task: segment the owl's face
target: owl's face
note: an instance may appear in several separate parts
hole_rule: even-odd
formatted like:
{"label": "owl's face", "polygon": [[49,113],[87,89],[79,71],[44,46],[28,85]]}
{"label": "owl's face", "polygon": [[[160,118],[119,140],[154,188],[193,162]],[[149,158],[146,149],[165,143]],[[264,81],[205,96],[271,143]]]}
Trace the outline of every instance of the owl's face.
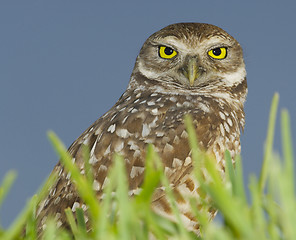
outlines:
{"label": "owl's face", "polygon": [[191,23],[180,23],[171,25],[157,32],[148,38],[144,44],[137,59],[135,70],[138,71],[148,79],[153,79],[172,87],[190,89],[198,88],[215,84],[229,86],[237,85],[244,80],[246,74],[243,58],[242,50],[239,44],[236,40],[223,30],[215,26],[209,24]]}

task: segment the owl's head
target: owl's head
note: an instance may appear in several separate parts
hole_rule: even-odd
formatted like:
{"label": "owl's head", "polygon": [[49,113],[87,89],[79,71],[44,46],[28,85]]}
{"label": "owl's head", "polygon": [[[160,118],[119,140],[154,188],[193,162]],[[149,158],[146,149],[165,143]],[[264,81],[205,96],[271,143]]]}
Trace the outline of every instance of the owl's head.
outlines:
{"label": "owl's head", "polygon": [[179,89],[194,89],[212,85],[229,86],[236,86],[244,81],[246,75],[241,46],[235,39],[223,30],[213,25],[197,23],[178,23],[166,27],[155,33],[148,38],[144,44],[138,56],[133,74],[139,73],[151,80]]}

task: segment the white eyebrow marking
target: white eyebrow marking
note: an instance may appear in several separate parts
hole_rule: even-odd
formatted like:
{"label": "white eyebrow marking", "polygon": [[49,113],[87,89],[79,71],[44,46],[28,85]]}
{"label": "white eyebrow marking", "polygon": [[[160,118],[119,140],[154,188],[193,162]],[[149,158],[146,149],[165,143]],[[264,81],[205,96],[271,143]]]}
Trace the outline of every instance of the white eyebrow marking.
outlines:
{"label": "white eyebrow marking", "polygon": [[[175,37],[173,36],[168,36],[164,38],[163,37],[162,41],[165,46],[166,44],[170,46],[176,50],[178,53],[178,51],[182,51],[183,53],[187,53],[192,52],[192,48],[185,44],[181,41]],[[160,44],[162,44],[161,41]]]}

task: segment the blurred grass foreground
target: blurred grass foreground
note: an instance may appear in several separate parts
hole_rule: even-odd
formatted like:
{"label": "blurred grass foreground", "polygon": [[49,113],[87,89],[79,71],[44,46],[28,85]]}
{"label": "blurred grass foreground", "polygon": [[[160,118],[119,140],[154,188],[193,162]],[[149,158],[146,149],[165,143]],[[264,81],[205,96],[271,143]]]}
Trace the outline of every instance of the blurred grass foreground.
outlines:
{"label": "blurred grass foreground", "polygon": [[[124,163],[120,156],[115,155],[113,167],[109,172],[110,181],[105,190],[104,201],[98,202],[92,189],[92,180],[91,167],[86,175],[80,175],[79,171],[73,163],[64,146],[54,133],[50,132],[49,137],[65,168],[69,171],[80,195],[89,208],[89,215],[91,223],[91,231],[87,231],[82,209],[77,209],[75,217],[70,209],[66,210],[67,219],[71,227],[71,232],[57,228],[54,219],[48,219],[42,238],[37,235],[35,213],[38,204],[47,194],[56,177],[52,175],[41,188],[36,195],[31,198],[23,210],[7,230],[0,227],[0,240],[18,239],[23,240],[32,240],[40,238],[46,240],[88,239],[105,240],[119,239],[124,240],[139,239],[143,240],[150,239],[152,235],[156,239],[180,239],[184,240],[195,239],[219,239],[223,240],[238,239],[296,239],[296,200],[295,196],[293,154],[289,115],[285,109],[281,113],[281,127],[283,156],[281,157],[273,152],[273,142],[279,95],[276,93],[272,101],[263,162],[259,179],[252,175],[249,177],[248,188],[244,188],[241,160],[237,155],[235,167],[233,167],[229,152],[225,152],[226,167],[224,179],[216,168],[213,160],[199,151],[190,116],[185,119],[194,161],[196,178],[200,181],[202,191],[211,197],[211,206],[205,201],[191,199],[193,215],[199,220],[201,233],[200,237],[187,231],[181,221],[180,215],[176,206],[172,190],[162,170],[161,161],[153,150],[153,146],[148,146],[147,153],[145,177],[142,190],[139,195],[132,198],[128,197],[127,177],[125,172]],[[150,200],[155,189],[160,183],[165,187],[171,207],[177,220],[175,223],[153,213],[150,208]],[[16,176],[12,170],[3,179],[0,189],[0,207]],[[207,209],[212,206],[219,210],[223,222],[208,221]],[[210,178],[206,180],[202,178],[201,169],[205,170]],[[251,196],[248,202],[246,195]],[[86,150],[85,159],[88,155]]]}

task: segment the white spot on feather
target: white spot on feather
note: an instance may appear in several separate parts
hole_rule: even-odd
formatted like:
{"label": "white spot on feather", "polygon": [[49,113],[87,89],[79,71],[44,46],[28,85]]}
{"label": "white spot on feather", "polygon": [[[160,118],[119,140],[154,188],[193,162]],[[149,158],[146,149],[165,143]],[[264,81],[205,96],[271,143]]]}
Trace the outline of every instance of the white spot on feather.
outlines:
{"label": "white spot on feather", "polygon": [[219,116],[220,114],[221,119],[225,120],[225,117],[224,112],[223,114],[220,110],[219,112]]}
{"label": "white spot on feather", "polygon": [[180,159],[176,158],[174,158],[173,161],[172,166],[175,168],[182,166],[182,161]]}
{"label": "white spot on feather", "polygon": [[144,122],[142,129],[142,137],[144,137],[148,136],[151,130],[147,124],[145,123]]}
{"label": "white spot on feather", "polygon": [[137,144],[132,140],[129,140],[128,143],[129,146],[130,144],[130,149],[133,150],[138,150],[139,148]]}
{"label": "white spot on feather", "polygon": [[173,96],[169,98],[170,101],[175,102],[177,101],[176,97]]}
{"label": "white spot on feather", "polygon": [[100,141],[101,137],[102,139],[103,133],[104,132],[101,132],[96,141],[98,141],[96,142]]}
{"label": "white spot on feather", "polygon": [[188,134],[184,129],[181,135],[182,138],[188,138]]}
{"label": "white spot on feather", "polygon": [[72,206],[72,212],[75,212],[77,208],[81,207],[80,206],[80,203],[78,202],[74,202],[74,204]]}
{"label": "white spot on feather", "polygon": [[90,154],[91,155],[93,155],[96,147],[97,141],[95,141],[91,149]]}
{"label": "white spot on feather", "polygon": [[61,213],[57,212],[55,216],[55,220],[56,220],[60,219],[61,215]]}
{"label": "white spot on feather", "polygon": [[228,132],[229,134],[230,130],[229,126],[225,121],[224,123],[224,127],[227,133]]}
{"label": "white spot on feather", "polygon": [[209,112],[210,111],[208,106],[207,106],[203,103],[200,102],[198,105],[198,106],[201,110],[205,112]]}
{"label": "white spot on feather", "polygon": [[61,198],[59,197],[57,197],[54,201],[55,206],[56,205],[60,202]]}
{"label": "white spot on feather", "polygon": [[85,212],[88,208],[85,204],[82,204],[81,207]]}
{"label": "white spot on feather", "polygon": [[220,126],[220,131],[222,136],[225,136],[225,132],[224,127],[221,123]]}
{"label": "white spot on feather", "polygon": [[147,102],[148,107],[149,106],[152,106],[156,104],[154,103],[156,102],[151,101]]}
{"label": "white spot on feather", "polygon": [[45,203],[44,201],[44,207],[46,207],[49,203],[49,199],[46,199]]}
{"label": "white spot on feather", "polygon": [[124,124],[126,121],[128,117],[128,115],[122,120],[122,124]]}
{"label": "white spot on feather", "polygon": [[180,141],[179,137],[176,135],[173,141],[174,144],[178,144]]}
{"label": "white spot on feather", "polygon": [[116,135],[122,138],[127,138],[131,135],[130,134],[127,129],[117,129],[116,131]]}
{"label": "white spot on feather", "polygon": [[191,157],[188,157],[185,159],[184,166],[189,166],[187,165],[191,164],[192,160],[191,161]]}
{"label": "white spot on feather", "polygon": [[193,105],[189,102],[187,101],[184,101],[183,104],[184,107],[189,107]]}
{"label": "white spot on feather", "polygon": [[84,143],[84,145],[88,145],[90,138],[89,139],[89,134],[86,134],[84,137],[83,145]]}
{"label": "white spot on feather", "polygon": [[115,113],[110,120],[110,121],[114,120],[114,119],[117,115],[119,113]]}
{"label": "white spot on feather", "polygon": [[93,187],[92,185],[93,189],[93,190],[98,191],[100,190],[101,186],[101,184],[96,180],[93,181]]}
{"label": "white spot on feather", "polygon": [[149,139],[145,139],[144,142],[149,144],[153,144],[154,143],[154,139],[148,138]]}
{"label": "white spot on feather", "polygon": [[171,168],[167,167],[165,167],[165,175],[168,176],[172,175],[174,172]]}
{"label": "white spot on feather", "polygon": [[139,157],[141,157],[141,151],[139,150],[135,150],[134,154],[133,155],[134,158]]}
{"label": "white spot on feather", "polygon": [[130,173],[130,177],[133,178],[143,173],[144,171],[144,167],[141,167],[133,166]]}
{"label": "white spot on feather", "polygon": [[106,150],[105,149],[104,156],[105,156],[110,153],[111,148],[111,144],[109,144],[109,145]]}
{"label": "white spot on feather", "polygon": [[153,121],[149,124],[149,127],[152,128],[156,127],[156,122],[158,121],[158,117],[156,116]]}
{"label": "white spot on feather", "polygon": [[62,221],[60,220],[58,220],[56,224],[57,228],[61,227],[62,225]]}
{"label": "white spot on feather", "polygon": [[124,145],[124,143],[125,142],[121,141],[115,145],[114,151],[118,153],[119,152],[123,149]]}
{"label": "white spot on feather", "polygon": [[228,126],[233,126],[233,124],[231,118],[227,118],[227,123],[230,125]]}
{"label": "white spot on feather", "polygon": [[71,173],[68,173],[66,177],[67,180],[69,180],[71,176]]}
{"label": "white spot on feather", "polygon": [[98,162],[98,159],[94,156],[96,155],[92,154],[89,160],[89,162],[92,166],[93,165],[97,162]]}
{"label": "white spot on feather", "polygon": [[151,110],[151,111],[153,115],[157,115],[158,113],[158,109],[156,108],[154,109]]}
{"label": "white spot on feather", "polygon": [[120,109],[119,112],[123,111],[127,108],[125,107],[124,107]]}
{"label": "white spot on feather", "polygon": [[105,187],[110,181],[108,177],[107,176],[104,180],[102,187],[102,189],[105,188]]}
{"label": "white spot on feather", "polygon": [[49,193],[51,196],[54,196],[56,192],[56,188],[52,188]]}
{"label": "white spot on feather", "polygon": [[114,132],[116,128],[116,124],[112,124],[112,126],[111,124],[107,130],[109,132],[113,133]]}
{"label": "white spot on feather", "polygon": [[140,194],[140,193],[142,190],[142,188],[135,188],[137,189],[130,190],[128,193],[129,196],[132,196]]}
{"label": "white spot on feather", "polygon": [[161,137],[164,136],[164,132],[157,131],[156,134],[157,137]]}
{"label": "white spot on feather", "polygon": [[173,151],[174,147],[173,149],[173,146],[167,143],[166,144],[164,148],[164,152],[169,152]]}
{"label": "white spot on feather", "polygon": [[103,172],[107,171],[107,167],[106,166],[102,164],[101,166],[100,164],[100,168],[99,166],[98,172]]}

